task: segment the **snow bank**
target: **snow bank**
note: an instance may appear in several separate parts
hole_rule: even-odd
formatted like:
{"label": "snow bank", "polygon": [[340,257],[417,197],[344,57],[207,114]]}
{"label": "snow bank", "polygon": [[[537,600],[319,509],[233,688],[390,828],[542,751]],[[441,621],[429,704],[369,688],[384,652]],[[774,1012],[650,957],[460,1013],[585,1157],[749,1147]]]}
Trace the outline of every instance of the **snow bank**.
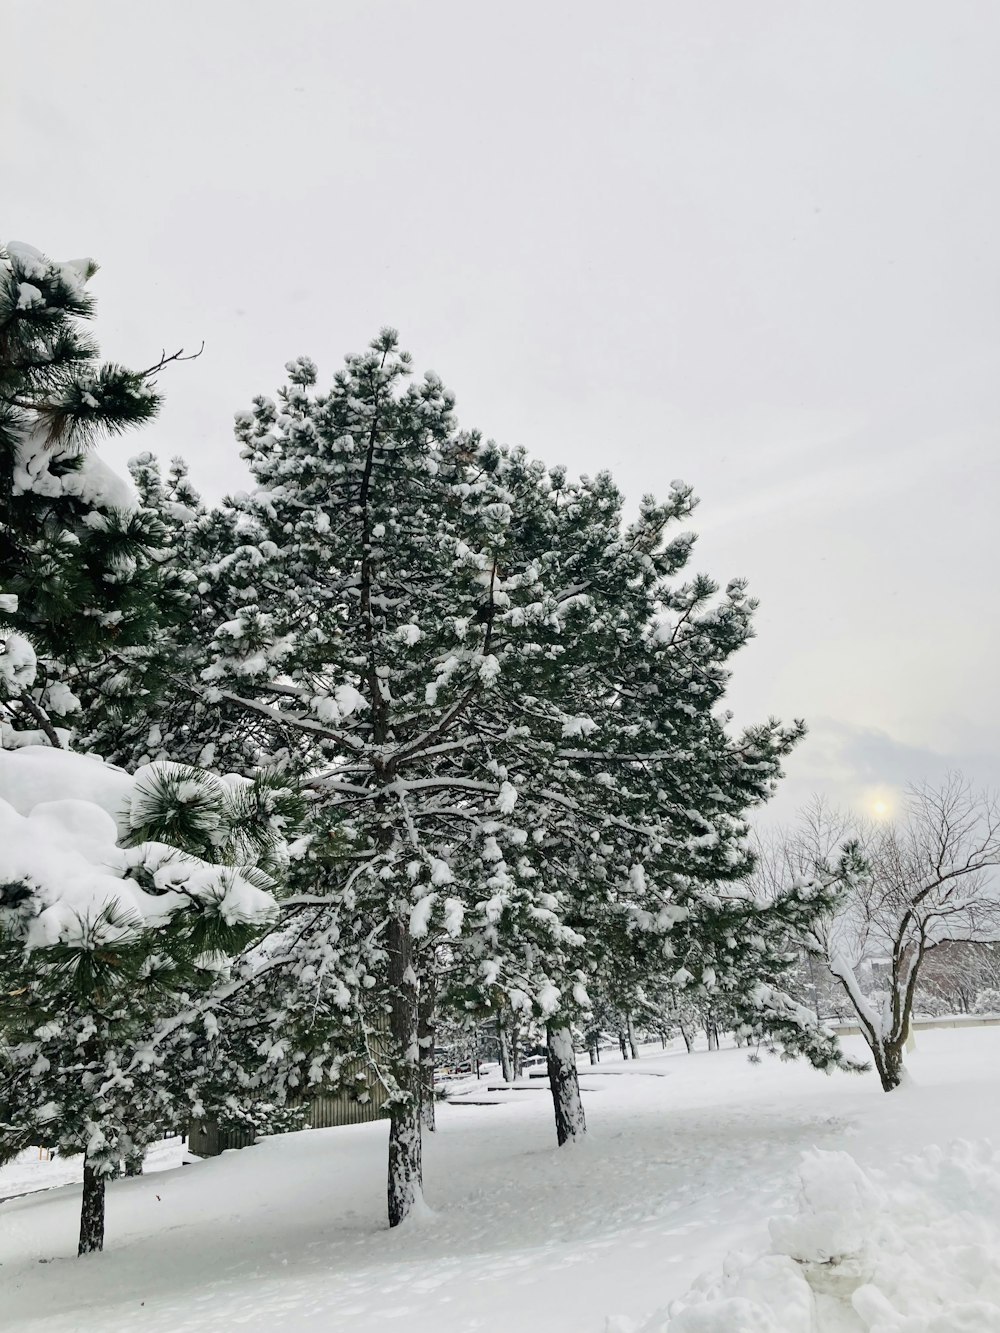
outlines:
{"label": "snow bank", "polygon": [[946,1151],[933,1146],[917,1157],[905,1158],[892,1170],[868,1174],[846,1153],[813,1150],[802,1158],[796,1213],[770,1222],[771,1252],[757,1254],[733,1253],[724,1261],[721,1274],[703,1275],[685,1296],[640,1327],[622,1318],[608,1320],[608,1333],[985,1333],[1000,1329],[1000,1156],[989,1143],[957,1143]]}

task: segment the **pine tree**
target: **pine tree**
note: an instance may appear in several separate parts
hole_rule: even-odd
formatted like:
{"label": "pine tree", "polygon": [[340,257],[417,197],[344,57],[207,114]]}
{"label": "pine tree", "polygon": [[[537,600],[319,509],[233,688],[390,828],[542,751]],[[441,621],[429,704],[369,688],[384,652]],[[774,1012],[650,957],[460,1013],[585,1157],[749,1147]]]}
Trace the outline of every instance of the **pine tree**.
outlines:
{"label": "pine tree", "polygon": [[136,707],[144,687],[142,680],[122,671],[117,654],[148,642],[164,609],[166,595],[158,567],[163,528],[154,513],[141,505],[133,487],[102,461],[93,448],[100,438],[137,428],[155,417],[161,401],[152,381],[169,357],[140,372],[99,361],[97,346],[85,328],[95,309],[86,285],[98,268],[91,259],[54,263],[31,246],[12,242],[0,249],[0,588],[18,599],[19,610],[9,614],[9,629],[32,640],[38,660],[33,688],[5,700],[6,721],[20,732],[44,730],[48,744],[58,745],[66,728],[99,728],[105,707]]}
{"label": "pine tree", "polygon": [[104,1182],[123,1158],[134,1165],[150,1135],[170,1124],[186,1092],[166,1051],[196,996],[216,989],[219,968],[275,914],[266,863],[272,863],[298,808],[286,789],[268,778],[227,783],[195,769],[161,765],[130,774],[70,748],[70,723],[80,736],[148,722],[145,674],[165,618],[184,588],[163,578],[165,525],[93,451],[97,438],[148,422],[159,405],[150,377],[171,357],[140,373],[101,363],[81,324],[94,313],[85,285],[97,267],[89,260],[56,265],[29,246],[10,244],[0,252],[0,607],[9,620],[0,634],[0,949],[3,1091],[0,1106],[0,1156],[38,1137],[85,1156],[80,1253],[102,1247]]}
{"label": "pine tree", "polygon": [[43,1142],[85,1157],[80,1254],[103,1248],[104,1184],[120,1163],[140,1160],[146,1144],[176,1122],[185,1101],[178,1068],[168,1059],[167,1037],[202,993],[211,991],[226,960],[245,947],[274,916],[273,881],[263,868],[282,845],[282,819],[274,810],[280,794],[241,783],[230,789],[210,775],[174,766],[149,766],[132,777],[87,755],[37,745],[0,752],[0,951],[3,1096],[0,1105],[0,1156],[10,1156],[26,1143]]}
{"label": "pine tree", "polygon": [[[572,1033],[589,1013],[589,988],[606,989],[612,973],[722,989],[758,1024],[821,1063],[835,1058],[833,1042],[788,1005],[776,982],[789,918],[815,909],[805,893],[750,910],[739,887],[751,867],[746,814],[769,795],[802,728],[773,722],[733,735],[721,710],[731,657],[751,634],[754,605],[739,581],[720,591],[703,576],[678,584],[693,539],[668,531],[692,510],[691,490],[678,484],[664,505],[646,500],[635,523],[624,524],[621,497],[607,475],[579,482],[457,429],[449,396],[435,375],[406,387],[409,363],[388,331],[362,356],[350,357],[328,393],[316,392],[316,367],[295,361],[277,403],[261,397],[236,427],[257,488],[185,523],[198,615],[211,630],[207,661],[193,642],[175,681],[198,711],[198,728],[172,718],[160,732],[183,746],[195,738],[244,769],[260,763],[300,775],[314,793],[301,888],[285,902],[283,1000],[294,1012],[296,987],[306,985],[331,1024],[320,1040],[323,1060],[336,1061],[337,1013],[356,1003],[367,1048],[384,1047],[383,1073],[390,1090],[389,1221],[404,1219],[420,1192],[420,995],[441,984],[441,1003],[478,1011],[494,1005],[547,1025],[558,1135],[562,1142],[583,1133]],[[289,1045],[306,1055],[301,1032]]]}
{"label": "pine tree", "polygon": [[[750,914],[742,882],[754,863],[747,842],[747,812],[768,797],[802,728],[769,723],[732,736],[720,707],[728,677],[728,660],[750,636],[754,604],[738,581],[721,592],[705,577],[676,582],[690,554],[691,535],[668,533],[692,508],[691,491],[679,483],[665,505],[646,500],[634,525],[623,524],[621,498],[607,475],[571,484],[560,469],[547,473],[521,455],[486,449],[482,461],[506,489],[515,515],[498,569],[497,586],[507,603],[494,618],[494,650],[500,664],[488,714],[475,727],[511,797],[479,882],[501,887],[486,906],[490,924],[468,948],[466,985],[476,990],[484,976],[508,990],[513,1004],[544,1020],[548,1028],[551,1078],[559,1142],[578,1137],[585,1129],[576,1071],[572,1028],[587,1021],[591,993],[619,993],[674,973],[704,991],[723,990],[748,1022],[822,1065],[839,1060],[836,1043],[794,1008],[777,986],[793,922],[820,909],[811,892],[791,892]],[[510,888],[533,879],[535,888],[526,898]],[[458,878],[477,874],[465,864]]]}

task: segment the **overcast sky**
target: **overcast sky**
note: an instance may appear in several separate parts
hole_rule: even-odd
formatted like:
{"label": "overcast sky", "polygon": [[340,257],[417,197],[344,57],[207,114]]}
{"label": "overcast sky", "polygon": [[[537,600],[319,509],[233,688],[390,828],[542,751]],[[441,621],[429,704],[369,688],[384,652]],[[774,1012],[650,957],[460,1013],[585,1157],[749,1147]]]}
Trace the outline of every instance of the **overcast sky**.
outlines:
{"label": "overcast sky", "polygon": [[824,5],[763,0],[471,3],[466,0],[169,0],[5,0],[0,152],[5,186],[0,235],[32,243],[56,258],[97,257],[98,331],[105,355],[143,366],[167,349],[206,343],[203,358],[163,376],[167,400],[159,423],[104,453],[116,463],[142,448],[187,456],[200,487],[212,498],[247,482],[231,434],[232,413],[281,384],[285,360],[307,353],[329,374],[387,322],[399,328],[419,370],[434,368],[457,395],[461,423],[583,473],[609,467],[630,499],[685,478],[700,494],[696,564],[721,580],[744,574],[761,600],[757,640],[737,659],[731,697],[738,720],[803,716],[811,726],[776,806],[784,816],[815,790],[863,805],[953,764],[992,782],[1000,737],[996,576],[1000,410],[1000,7],[992,0],[844,0]]}

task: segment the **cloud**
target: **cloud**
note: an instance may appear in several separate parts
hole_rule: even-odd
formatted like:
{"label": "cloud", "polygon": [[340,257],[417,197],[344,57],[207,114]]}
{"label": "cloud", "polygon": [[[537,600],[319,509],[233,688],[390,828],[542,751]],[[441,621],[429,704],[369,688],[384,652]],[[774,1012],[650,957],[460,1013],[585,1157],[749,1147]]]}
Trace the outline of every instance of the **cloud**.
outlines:
{"label": "cloud", "polygon": [[815,795],[822,795],[835,806],[861,809],[870,814],[874,801],[882,800],[892,809],[909,785],[924,782],[937,783],[950,771],[962,772],[975,786],[991,786],[996,780],[995,753],[961,746],[944,751],[909,742],[880,729],[857,726],[830,718],[817,718],[806,738],[786,764],[786,776],[776,797],[761,814],[765,822],[787,822]]}

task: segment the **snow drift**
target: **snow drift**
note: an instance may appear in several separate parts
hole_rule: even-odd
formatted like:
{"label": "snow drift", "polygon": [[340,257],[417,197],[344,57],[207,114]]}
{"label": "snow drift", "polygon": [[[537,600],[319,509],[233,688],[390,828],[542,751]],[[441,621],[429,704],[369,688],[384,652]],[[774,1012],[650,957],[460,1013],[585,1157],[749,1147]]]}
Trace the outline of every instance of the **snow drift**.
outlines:
{"label": "snow drift", "polygon": [[770,1252],[729,1254],[720,1273],[701,1276],[686,1295],[639,1327],[628,1320],[609,1319],[607,1333],[993,1333],[1000,1328],[1000,1156],[989,1143],[958,1142],[946,1151],[936,1146],[901,1161],[895,1170],[865,1173],[848,1153],[813,1150],[802,1157],[796,1212],[770,1221]]}

